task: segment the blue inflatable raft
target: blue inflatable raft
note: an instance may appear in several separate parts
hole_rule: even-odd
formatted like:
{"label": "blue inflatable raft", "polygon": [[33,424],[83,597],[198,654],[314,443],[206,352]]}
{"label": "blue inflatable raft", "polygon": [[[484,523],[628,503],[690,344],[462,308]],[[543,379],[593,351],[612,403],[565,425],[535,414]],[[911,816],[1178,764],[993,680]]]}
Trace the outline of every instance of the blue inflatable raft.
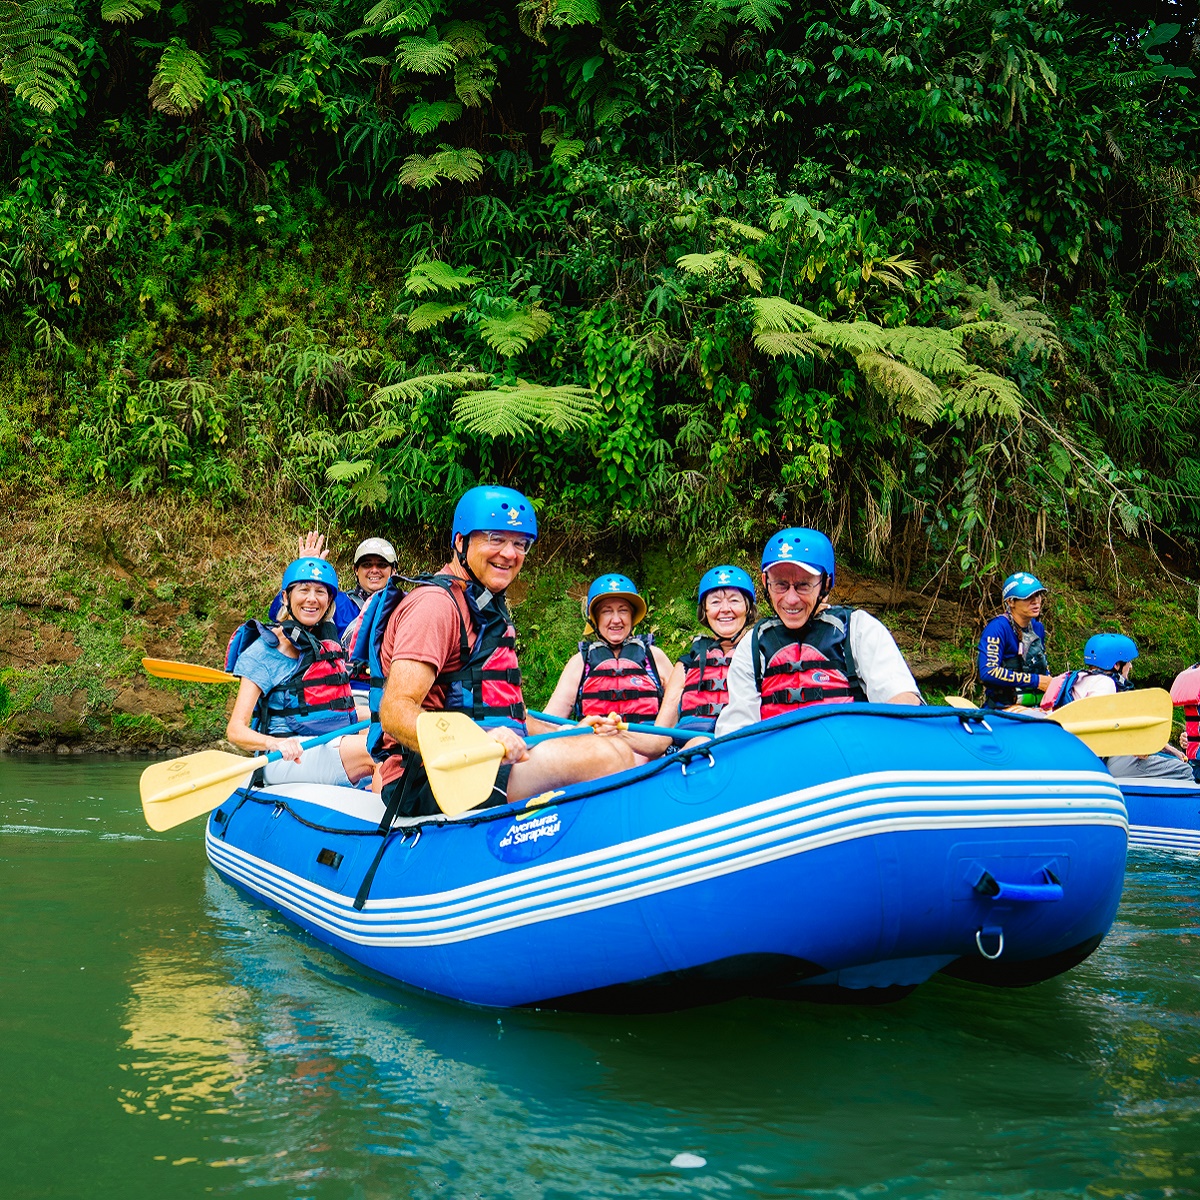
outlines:
{"label": "blue inflatable raft", "polygon": [[1129,816],[1129,842],[1131,848],[1189,854],[1200,854],[1200,785],[1179,781],[1121,778],[1117,780],[1125,799]]}
{"label": "blue inflatable raft", "polygon": [[236,792],[208,819],[208,858],[222,876],[363,967],[404,984],[476,1004],[623,1011],[678,1008],[748,993],[874,1000],[898,996],[938,972],[999,987],[1031,984],[1069,969],[1090,954],[1111,926],[1121,893],[1127,845],[1127,813],[1118,785],[1084,744],[1053,723],[1004,714],[858,704],[804,709],[607,779],[516,806],[398,822],[383,834],[379,798],[353,789],[304,784]]}

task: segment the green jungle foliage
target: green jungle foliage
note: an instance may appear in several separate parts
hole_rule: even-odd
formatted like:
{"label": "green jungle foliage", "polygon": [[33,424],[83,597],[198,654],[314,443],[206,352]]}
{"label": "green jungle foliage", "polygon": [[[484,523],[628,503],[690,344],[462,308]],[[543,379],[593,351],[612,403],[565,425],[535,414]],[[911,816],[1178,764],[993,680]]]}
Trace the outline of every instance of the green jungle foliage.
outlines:
{"label": "green jungle foliage", "polygon": [[1,144],[11,185],[0,198],[0,466],[19,485],[180,492],[224,506],[252,497],[389,528],[442,525],[457,493],[479,478],[521,485],[563,531],[743,544],[773,520],[820,521],[863,559],[970,588],[1030,552],[1120,534],[1200,544],[1200,111],[1191,60],[1198,20],[1168,3],[1068,4],[1060,0],[907,0],[801,4],[787,0],[517,0],[310,0],[3,0],[0,5]]}

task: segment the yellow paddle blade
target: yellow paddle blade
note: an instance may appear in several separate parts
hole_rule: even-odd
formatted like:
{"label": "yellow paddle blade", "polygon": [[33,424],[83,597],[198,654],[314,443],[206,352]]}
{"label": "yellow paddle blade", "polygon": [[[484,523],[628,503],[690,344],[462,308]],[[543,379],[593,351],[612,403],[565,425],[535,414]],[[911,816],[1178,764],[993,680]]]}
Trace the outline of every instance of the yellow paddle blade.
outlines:
{"label": "yellow paddle blade", "polygon": [[960,696],[944,696],[944,702],[946,706],[958,709],[971,710],[977,709],[979,707],[968,699]]}
{"label": "yellow paddle blade", "polygon": [[1149,755],[1163,749],[1170,739],[1173,708],[1170,694],[1163,689],[1155,688],[1090,697],[1074,701],[1049,714],[1050,718],[1081,738],[1098,756],[1127,755]]}
{"label": "yellow paddle blade", "polygon": [[143,669],[149,674],[154,677],[210,684],[237,682],[239,677],[221,670],[195,664],[149,658],[142,658]]}
{"label": "yellow paddle blade", "polygon": [[418,742],[432,793],[442,811],[452,816],[479,806],[492,794],[504,748],[463,713],[423,712],[417,718]]}
{"label": "yellow paddle blade", "polygon": [[164,831],[218,806],[259,767],[267,761],[265,757],[249,758],[213,750],[152,764],[140,776],[140,791],[146,823],[155,831]]}

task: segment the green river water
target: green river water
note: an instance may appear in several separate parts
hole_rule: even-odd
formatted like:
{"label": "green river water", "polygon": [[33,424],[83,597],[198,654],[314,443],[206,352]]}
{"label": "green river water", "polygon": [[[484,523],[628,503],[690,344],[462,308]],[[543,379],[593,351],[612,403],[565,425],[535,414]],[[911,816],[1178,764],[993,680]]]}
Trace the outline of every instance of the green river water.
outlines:
{"label": "green river water", "polygon": [[[1025,991],[994,992],[939,978],[892,1007],[850,1008],[749,1000],[680,1014],[632,1018],[476,1010],[375,983],[218,879],[205,863],[200,820],[158,836],[144,828],[136,795],[140,763],[120,759],[0,759],[0,1197],[179,1197],[244,1194],[260,1197],[765,1197],[1200,1196],[1200,861],[1134,856],[1117,925],[1097,954],[1067,976]],[[704,1157],[700,1169],[671,1166],[680,1151]]]}

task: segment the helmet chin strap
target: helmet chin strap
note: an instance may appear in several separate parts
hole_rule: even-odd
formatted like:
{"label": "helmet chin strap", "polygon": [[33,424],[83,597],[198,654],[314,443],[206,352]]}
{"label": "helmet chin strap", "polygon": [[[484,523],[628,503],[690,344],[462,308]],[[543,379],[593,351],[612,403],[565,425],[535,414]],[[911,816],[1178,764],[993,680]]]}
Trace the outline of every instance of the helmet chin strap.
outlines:
{"label": "helmet chin strap", "polygon": [[470,535],[461,535],[457,536],[462,538],[462,549],[457,544],[457,539],[453,547],[456,558],[474,587],[479,591],[472,594],[479,607],[486,607],[497,593],[493,593],[476,575],[468,563],[466,551]]}

